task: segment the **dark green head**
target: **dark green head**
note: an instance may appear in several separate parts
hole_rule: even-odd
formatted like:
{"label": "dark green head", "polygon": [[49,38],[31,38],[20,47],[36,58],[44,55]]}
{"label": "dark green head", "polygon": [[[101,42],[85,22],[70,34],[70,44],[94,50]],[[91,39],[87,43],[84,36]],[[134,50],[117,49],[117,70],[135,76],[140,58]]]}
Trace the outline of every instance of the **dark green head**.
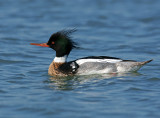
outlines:
{"label": "dark green head", "polygon": [[77,44],[71,40],[70,34],[76,31],[77,30],[64,30],[60,31],[56,33],[52,34],[47,44],[48,46],[56,51],[56,55],[57,57],[61,57],[65,55],[69,55],[69,54],[72,49],[77,47]]}

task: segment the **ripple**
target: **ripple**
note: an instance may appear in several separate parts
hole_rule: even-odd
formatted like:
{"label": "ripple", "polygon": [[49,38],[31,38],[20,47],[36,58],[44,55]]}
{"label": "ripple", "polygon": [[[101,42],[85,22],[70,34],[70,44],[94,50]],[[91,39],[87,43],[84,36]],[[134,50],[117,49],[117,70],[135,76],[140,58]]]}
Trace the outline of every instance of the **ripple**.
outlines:
{"label": "ripple", "polygon": [[30,62],[26,61],[22,61],[12,60],[8,60],[0,59],[0,63],[5,64],[16,64],[23,63],[21,64],[28,63]]}
{"label": "ripple", "polygon": [[20,52],[21,53],[17,53],[13,52],[15,53],[8,52],[4,52],[0,54],[5,57],[9,57],[12,58],[10,57],[15,58],[15,55],[17,59],[17,57],[22,58],[34,58],[36,56],[34,55],[28,54]]}
{"label": "ripple", "polygon": [[0,93],[6,93],[6,91],[2,90],[0,90]]}
{"label": "ripple", "polygon": [[23,108],[18,108],[17,111],[25,111],[30,113],[33,112],[31,113],[38,112],[42,112],[46,110],[47,109],[37,107],[33,108],[35,107],[21,107]]}
{"label": "ripple", "polygon": [[7,41],[11,41],[16,42],[14,41],[19,41],[21,39],[10,37],[4,37],[6,38],[2,38]]}
{"label": "ripple", "polygon": [[105,27],[106,25],[106,23],[99,21],[88,21],[86,25],[94,27]]}
{"label": "ripple", "polygon": [[159,21],[159,19],[160,17],[156,15],[157,16],[152,17],[154,16],[151,16],[143,18],[137,19],[140,21],[144,23],[149,23]]}
{"label": "ripple", "polygon": [[150,78],[147,80],[152,81],[154,82],[155,81],[160,81],[160,78],[159,78],[153,77],[155,78]]}
{"label": "ripple", "polygon": [[141,91],[150,91],[150,90],[138,88],[139,87],[131,87],[126,90],[127,91],[132,91],[136,92]]}

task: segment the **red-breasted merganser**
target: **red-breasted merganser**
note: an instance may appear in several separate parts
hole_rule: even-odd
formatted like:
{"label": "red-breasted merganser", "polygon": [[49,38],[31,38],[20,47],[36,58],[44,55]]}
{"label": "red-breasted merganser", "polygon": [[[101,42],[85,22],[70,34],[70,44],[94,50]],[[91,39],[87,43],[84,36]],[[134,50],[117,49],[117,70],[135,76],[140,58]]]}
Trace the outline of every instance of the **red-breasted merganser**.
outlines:
{"label": "red-breasted merganser", "polygon": [[112,73],[123,73],[137,71],[144,65],[147,63],[151,62],[152,60],[145,61],[143,62],[139,62],[131,60],[123,60],[119,58],[104,56],[91,56],[78,59],[68,62],[66,61],[68,56],[70,52],[73,48],[77,48],[77,44],[72,40],[71,39],[70,34],[76,30],[63,30],[56,33],[52,34],[48,42],[46,43],[39,44],[35,43],[31,43],[31,45],[35,45],[45,47],[49,47],[56,51],[56,56],[53,61],[50,65],[48,70],[48,74],[52,76],[56,75],[60,76],[75,75],[84,75],[93,74]]}

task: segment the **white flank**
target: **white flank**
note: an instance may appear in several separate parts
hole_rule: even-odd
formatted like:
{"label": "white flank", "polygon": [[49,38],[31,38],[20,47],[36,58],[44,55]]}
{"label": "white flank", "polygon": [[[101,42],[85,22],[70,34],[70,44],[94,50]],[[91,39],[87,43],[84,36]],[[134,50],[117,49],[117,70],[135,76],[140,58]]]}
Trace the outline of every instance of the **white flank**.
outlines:
{"label": "white flank", "polygon": [[62,56],[64,57],[56,57],[54,58],[54,62],[61,63],[66,62],[67,58],[67,55]]}
{"label": "white flank", "polygon": [[87,62],[94,62],[107,63],[115,63],[123,61],[119,59],[80,59],[75,62],[78,63],[80,65]]}

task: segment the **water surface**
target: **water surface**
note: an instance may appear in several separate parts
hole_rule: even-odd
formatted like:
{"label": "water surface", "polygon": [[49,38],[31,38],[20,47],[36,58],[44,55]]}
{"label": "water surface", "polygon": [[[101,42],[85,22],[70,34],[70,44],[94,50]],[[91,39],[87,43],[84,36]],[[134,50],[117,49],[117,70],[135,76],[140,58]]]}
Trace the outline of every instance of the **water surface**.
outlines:
{"label": "water surface", "polygon": [[[4,0],[0,2],[0,41],[0,76],[0,118],[33,118],[37,117],[42,118],[62,118],[67,117],[84,118],[107,118],[105,117],[114,118],[159,118],[160,116],[159,109],[160,111],[160,74],[160,52],[160,13],[159,0],[134,0],[130,1],[126,0],[93,0],[72,0],[68,1],[60,0],[47,0],[43,1],[35,0],[17,0],[16,2],[12,0]],[[79,43],[82,49],[73,50],[67,60],[73,60],[81,57],[94,55],[96,56],[101,55],[118,57],[124,59],[130,59],[140,61],[151,59],[154,59],[154,61],[146,65],[137,73],[110,75],[103,74],[103,75],[80,76],[57,78],[59,77],[50,77],[47,72],[49,64],[51,63],[56,53],[50,49],[28,45],[31,43],[43,43],[47,41],[51,34],[66,28],[77,28],[77,32],[73,34],[74,40]]]}

